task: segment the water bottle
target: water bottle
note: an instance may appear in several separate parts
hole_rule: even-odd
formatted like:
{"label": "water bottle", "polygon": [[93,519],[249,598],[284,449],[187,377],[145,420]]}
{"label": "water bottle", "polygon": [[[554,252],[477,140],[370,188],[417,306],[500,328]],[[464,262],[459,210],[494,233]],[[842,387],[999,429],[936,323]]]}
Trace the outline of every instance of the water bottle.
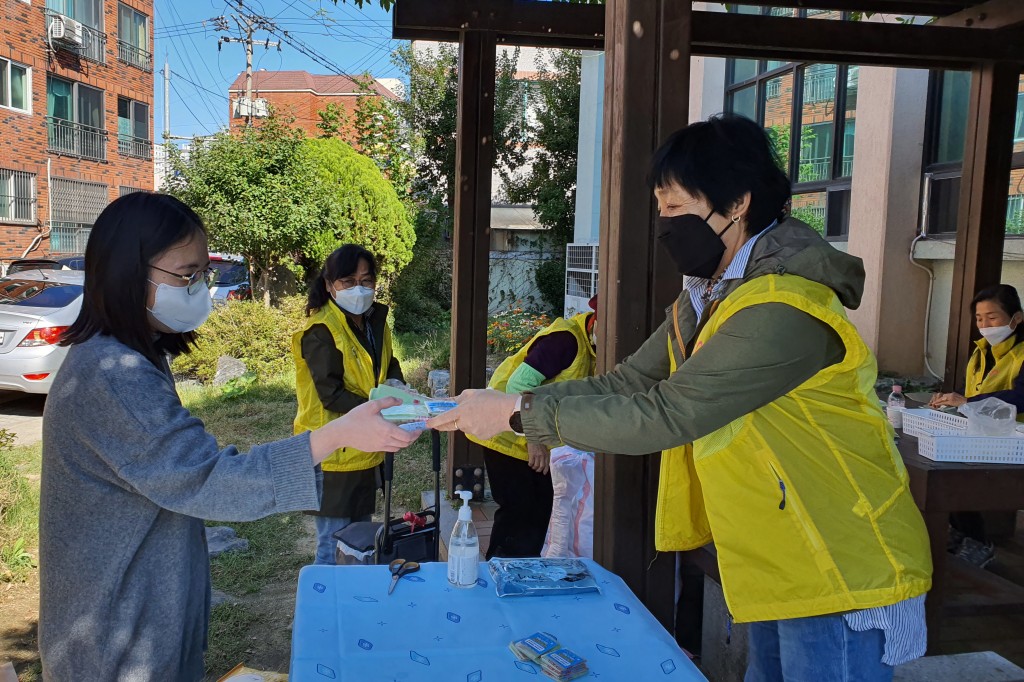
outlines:
{"label": "water bottle", "polygon": [[459,511],[458,519],[452,532],[448,548],[448,580],[453,586],[461,588],[470,588],[475,586],[478,579],[479,547],[479,541],[472,519],[469,501],[474,494],[469,491],[458,491],[463,500],[463,504]]}
{"label": "water bottle", "polygon": [[894,429],[902,429],[902,411],[905,406],[905,399],[903,394],[901,385],[893,385],[892,390],[887,400],[887,416],[890,423]]}

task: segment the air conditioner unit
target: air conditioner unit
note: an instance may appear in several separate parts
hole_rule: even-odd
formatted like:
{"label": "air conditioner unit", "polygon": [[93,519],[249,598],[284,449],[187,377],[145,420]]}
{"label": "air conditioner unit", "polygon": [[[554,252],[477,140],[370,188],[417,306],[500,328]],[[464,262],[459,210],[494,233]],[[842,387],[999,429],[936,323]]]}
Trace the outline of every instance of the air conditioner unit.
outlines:
{"label": "air conditioner unit", "polygon": [[588,304],[591,297],[597,293],[598,278],[598,262],[599,246],[595,243],[569,243],[566,248],[566,273],[564,314],[566,318],[584,312],[591,311]]}
{"label": "air conditioner unit", "polygon": [[83,30],[83,25],[76,20],[61,16],[52,16],[49,27],[50,34],[50,38],[68,45],[79,47],[83,45],[84,41]]}
{"label": "air conditioner unit", "polygon": [[64,40],[66,33],[66,25],[62,16],[51,16],[49,24],[49,38],[53,40]]}

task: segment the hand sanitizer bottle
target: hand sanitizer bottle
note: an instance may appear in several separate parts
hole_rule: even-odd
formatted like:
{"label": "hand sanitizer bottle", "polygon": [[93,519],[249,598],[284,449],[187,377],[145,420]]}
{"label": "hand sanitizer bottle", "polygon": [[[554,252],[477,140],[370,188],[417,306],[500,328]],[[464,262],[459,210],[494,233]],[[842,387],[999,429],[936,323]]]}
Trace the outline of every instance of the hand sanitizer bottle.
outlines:
{"label": "hand sanitizer bottle", "polygon": [[457,491],[463,500],[463,504],[459,511],[458,519],[452,533],[448,547],[448,579],[451,584],[460,588],[470,588],[475,586],[478,578],[479,548],[479,542],[472,518],[472,513],[469,502],[473,495],[471,491]]}

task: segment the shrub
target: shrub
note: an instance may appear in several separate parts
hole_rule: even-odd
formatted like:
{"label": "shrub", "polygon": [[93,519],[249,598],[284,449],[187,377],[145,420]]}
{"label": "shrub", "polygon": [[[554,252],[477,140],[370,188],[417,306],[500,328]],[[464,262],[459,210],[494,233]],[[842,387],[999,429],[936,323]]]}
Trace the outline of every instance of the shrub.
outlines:
{"label": "shrub", "polygon": [[339,139],[307,139],[305,146],[316,167],[317,176],[324,190],[320,227],[305,244],[304,253],[319,267],[331,252],[347,242],[359,244],[370,250],[378,259],[378,292],[382,299],[390,302],[396,277],[410,261],[416,237],[408,212],[393,188],[372,160],[360,154]]}
{"label": "shrub", "polygon": [[233,302],[217,307],[199,331],[197,346],[192,352],[177,357],[172,364],[172,370],[177,375],[208,382],[216,375],[218,357],[226,355],[239,359],[262,381],[287,370],[292,366],[291,335],[302,327],[304,316],[304,303],[300,297],[291,297],[276,308],[268,308],[259,303],[250,301]]}
{"label": "shrub", "polygon": [[560,316],[565,304],[565,258],[554,258],[542,262],[537,267],[535,273],[535,280],[542,299],[549,312]]}
{"label": "shrub", "polygon": [[507,311],[499,312],[490,318],[487,331],[487,341],[488,351],[493,353],[510,354],[517,352],[538,332],[551,324],[552,320],[548,315],[531,313],[517,307]]}

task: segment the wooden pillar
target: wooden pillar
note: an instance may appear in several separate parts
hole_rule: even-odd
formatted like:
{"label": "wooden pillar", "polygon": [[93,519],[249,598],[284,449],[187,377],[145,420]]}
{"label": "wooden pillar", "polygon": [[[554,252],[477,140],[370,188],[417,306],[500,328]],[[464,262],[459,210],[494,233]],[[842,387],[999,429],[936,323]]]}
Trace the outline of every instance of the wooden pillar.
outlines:
{"label": "wooden pillar", "polygon": [[[606,3],[604,132],[602,161],[600,279],[599,372],[607,371],[638,347],[664,319],[664,308],[680,290],[681,279],[657,248],[654,228],[655,208],[652,193],[645,181],[650,155],[668,133],[687,124],[690,58],[689,41],[690,2],[667,0],[610,0]],[[654,514],[659,465],[659,455],[637,456],[608,455],[597,458],[595,521],[595,559],[622,577],[667,629],[672,629],[674,608],[675,555],[656,555],[654,548]]]}
{"label": "wooden pillar", "polygon": [[[451,396],[469,388],[485,387],[486,336],[489,276],[489,241],[492,169],[494,161],[494,103],[496,60],[496,35],[488,31],[466,31],[461,33],[459,63],[456,163],[455,175],[457,180],[454,204],[453,293],[451,348]],[[475,472],[484,468],[481,446],[470,443],[461,432],[449,436],[448,479],[450,487],[471,490],[477,485],[481,494],[483,481]]]}
{"label": "wooden pillar", "polygon": [[1005,233],[1005,222],[1020,69],[1019,64],[989,63],[973,69],[961,184],[951,300],[950,322],[944,382],[946,389],[963,393],[966,367],[976,334],[974,321],[969,304],[977,290],[1000,283]]}

